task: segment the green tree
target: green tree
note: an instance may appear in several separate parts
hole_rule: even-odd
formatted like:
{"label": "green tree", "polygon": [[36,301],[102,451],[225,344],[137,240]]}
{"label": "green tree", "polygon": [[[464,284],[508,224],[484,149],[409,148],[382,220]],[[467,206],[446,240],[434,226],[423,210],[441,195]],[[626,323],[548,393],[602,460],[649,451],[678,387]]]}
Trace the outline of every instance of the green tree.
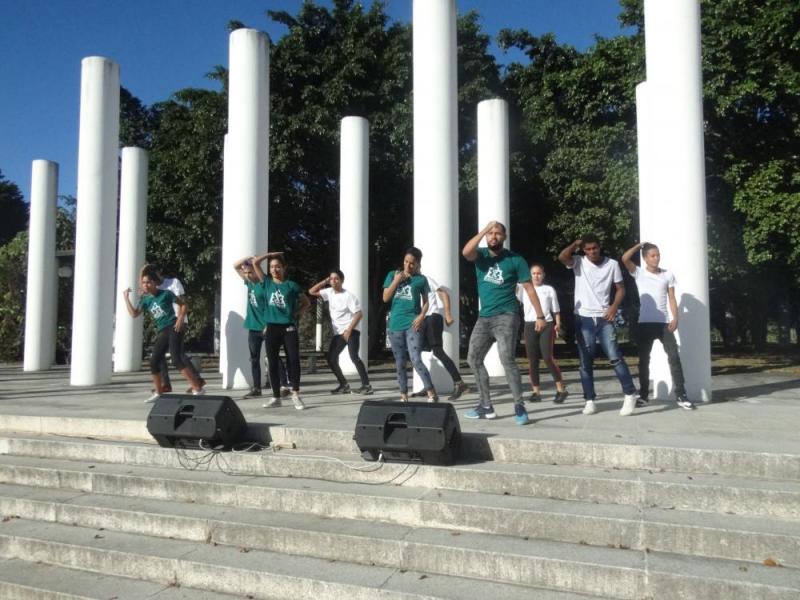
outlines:
{"label": "green tree", "polygon": [[0,213],[3,217],[0,223],[0,246],[11,240],[17,233],[27,228],[28,218],[28,206],[21,191],[17,185],[6,178],[0,169]]}

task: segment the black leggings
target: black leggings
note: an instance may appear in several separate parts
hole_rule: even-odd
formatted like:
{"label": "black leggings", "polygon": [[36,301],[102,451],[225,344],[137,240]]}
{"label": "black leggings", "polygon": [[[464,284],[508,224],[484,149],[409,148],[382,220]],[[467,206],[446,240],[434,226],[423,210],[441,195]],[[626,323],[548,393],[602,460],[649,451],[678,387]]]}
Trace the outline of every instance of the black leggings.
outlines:
{"label": "black leggings", "polygon": [[[260,352],[262,343],[264,343],[264,334],[260,331],[248,330],[248,345],[250,357],[251,373],[253,383],[253,387],[260,390],[262,387],[260,359],[261,359]],[[287,377],[286,368],[282,360],[278,357],[278,363],[280,378],[280,385],[287,388],[289,385]]]}
{"label": "black leggings", "polygon": [[173,366],[179,370],[185,369],[185,365],[182,359],[183,355],[183,331],[179,332],[174,331],[174,323],[165,327],[159,331],[151,353],[150,362],[150,366],[151,374],[160,374],[160,364],[165,360],[165,356],[168,350],[171,356]]}
{"label": "black leggings", "polygon": [[347,381],[343,374],[339,365],[339,355],[347,345],[350,358],[356,369],[361,380],[362,386],[368,386],[369,382],[366,369],[358,354],[360,345],[360,331],[354,329],[350,335],[349,339],[345,341],[342,335],[335,335],[331,340],[327,355],[326,357],[328,364],[340,385],[346,385]]}
{"label": "black leggings", "polygon": [[459,371],[453,360],[447,355],[443,347],[443,335],[444,321],[442,315],[435,313],[425,317],[423,327],[424,344],[423,351],[431,351],[436,358],[440,361],[451,377],[455,384],[462,381]]}
{"label": "black leggings", "polygon": [[555,381],[557,384],[563,380],[560,369],[553,355],[554,335],[554,324],[548,321],[545,328],[539,332],[535,332],[535,323],[526,321],[524,325],[524,330],[526,353],[529,365],[529,375],[532,386],[539,386],[540,382],[539,369],[539,358],[543,359]]}
{"label": "black leggings", "polygon": [[268,324],[264,338],[266,345],[266,351],[269,369],[270,383],[274,398],[280,398],[279,355],[281,345],[284,349],[286,354],[288,377],[293,391],[300,391],[300,368],[299,337],[296,325],[276,324]]}

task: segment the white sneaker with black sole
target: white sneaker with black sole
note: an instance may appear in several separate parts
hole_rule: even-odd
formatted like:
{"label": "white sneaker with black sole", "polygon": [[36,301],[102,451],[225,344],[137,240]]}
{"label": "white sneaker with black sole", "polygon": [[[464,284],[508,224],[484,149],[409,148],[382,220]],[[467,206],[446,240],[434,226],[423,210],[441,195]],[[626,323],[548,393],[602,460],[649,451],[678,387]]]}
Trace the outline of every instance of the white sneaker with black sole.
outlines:
{"label": "white sneaker with black sole", "polygon": [[593,400],[586,400],[585,405],[582,411],[582,414],[587,415],[591,415],[596,413],[597,411],[595,403]]}
{"label": "white sneaker with black sole", "polygon": [[273,397],[272,399],[262,405],[262,407],[267,408],[281,407],[281,399],[276,397]]}

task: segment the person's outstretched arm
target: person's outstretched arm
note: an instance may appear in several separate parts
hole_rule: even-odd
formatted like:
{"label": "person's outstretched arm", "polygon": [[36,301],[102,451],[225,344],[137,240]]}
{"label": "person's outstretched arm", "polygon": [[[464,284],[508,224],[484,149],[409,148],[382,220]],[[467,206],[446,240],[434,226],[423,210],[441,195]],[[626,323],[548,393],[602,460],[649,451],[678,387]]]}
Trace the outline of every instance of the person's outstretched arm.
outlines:
{"label": "person's outstretched arm", "polygon": [[497,221],[490,221],[489,223],[466,243],[462,250],[462,256],[472,263],[477,259],[478,254],[477,252],[480,242],[493,226],[497,225]]}
{"label": "person's outstretched arm", "polygon": [[122,291],[122,293],[126,306],[127,310],[131,317],[135,318],[139,317],[142,313],[141,309],[137,306],[138,307],[133,307],[132,303],[130,302],[129,295],[131,291],[131,288],[127,288]]}
{"label": "person's outstretched arm", "polygon": [[639,250],[642,246],[644,242],[641,242],[636,244],[624,252],[621,258],[621,260],[627,271],[632,275],[635,271],[637,266],[632,260],[634,256]]}
{"label": "person's outstretched arm", "polygon": [[579,249],[582,243],[582,239],[577,239],[569,245],[564,248],[560,253],[558,257],[559,261],[567,267],[569,268],[574,265],[574,256],[575,252]]}
{"label": "person's outstretched arm", "polygon": [[308,294],[316,297],[320,297],[320,291],[328,285],[329,285],[329,277],[326,278],[313,285],[308,291]]}

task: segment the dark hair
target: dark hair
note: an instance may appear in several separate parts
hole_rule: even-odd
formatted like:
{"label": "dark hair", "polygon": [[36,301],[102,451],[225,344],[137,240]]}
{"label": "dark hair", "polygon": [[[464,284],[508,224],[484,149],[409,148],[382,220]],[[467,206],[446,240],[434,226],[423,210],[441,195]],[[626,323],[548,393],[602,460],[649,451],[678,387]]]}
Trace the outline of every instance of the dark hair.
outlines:
{"label": "dark hair", "polygon": [[596,234],[592,233],[588,233],[581,238],[581,250],[586,246],[584,245],[591,243],[596,243],[599,247],[601,244],[600,239]]}
{"label": "dark hair", "polygon": [[159,284],[161,281],[158,271],[155,265],[149,264],[145,264],[140,271],[140,279],[146,277],[152,282]]}
{"label": "dark hair", "polygon": [[411,254],[418,262],[422,260],[422,252],[417,247],[411,246],[404,251],[404,256]]}
{"label": "dark hair", "polygon": [[345,277],[342,271],[338,269],[331,269],[330,268],[329,273],[330,274],[332,273],[337,275],[341,281],[344,281]]}
{"label": "dark hair", "polygon": [[658,246],[654,244],[648,242],[643,244],[641,248],[642,256],[646,256],[650,251],[654,249],[658,250]]}
{"label": "dark hair", "polygon": [[285,269],[287,265],[287,263],[283,255],[277,255],[269,258],[268,265],[274,260],[277,260]]}

